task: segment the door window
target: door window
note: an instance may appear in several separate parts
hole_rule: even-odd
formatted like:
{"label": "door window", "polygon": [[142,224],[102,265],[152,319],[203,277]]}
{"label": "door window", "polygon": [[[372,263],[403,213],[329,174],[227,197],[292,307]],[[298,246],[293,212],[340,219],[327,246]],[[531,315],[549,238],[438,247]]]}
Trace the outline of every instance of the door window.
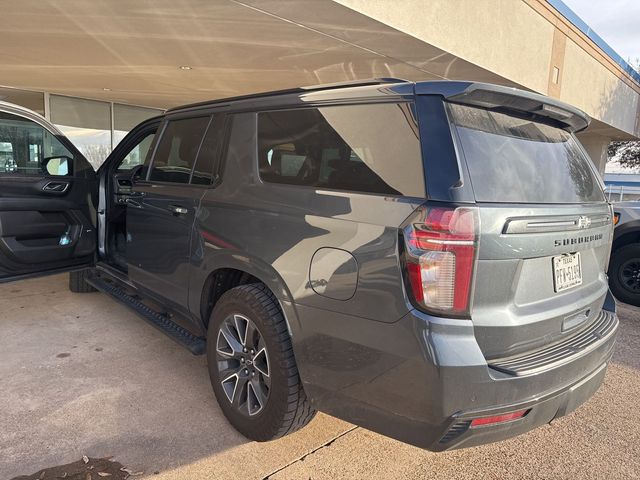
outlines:
{"label": "door window", "polygon": [[152,162],[149,180],[156,181],[188,184],[204,134],[210,121],[210,116],[185,119],[173,120],[168,123],[160,140]]}
{"label": "door window", "polygon": [[118,165],[117,172],[124,172],[129,171],[138,166],[143,165],[148,154],[151,145],[155,136],[156,130],[150,132],[134,146]]}
{"label": "door window", "polygon": [[0,175],[41,175],[45,174],[57,176],[72,175],[73,155],[53,134],[37,123],[23,117],[0,111]]}

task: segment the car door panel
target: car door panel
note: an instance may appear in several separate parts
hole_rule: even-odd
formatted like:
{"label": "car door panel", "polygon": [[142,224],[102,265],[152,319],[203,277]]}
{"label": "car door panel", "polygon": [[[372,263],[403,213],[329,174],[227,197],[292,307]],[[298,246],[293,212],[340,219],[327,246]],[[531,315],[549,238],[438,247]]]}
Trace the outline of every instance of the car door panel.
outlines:
{"label": "car door panel", "polygon": [[[134,189],[137,194],[128,204],[128,218],[127,227],[129,235],[129,241],[127,249],[129,276],[134,283],[161,296],[177,306],[186,306],[188,297],[189,271],[189,250],[196,209],[205,190],[201,188],[184,185],[153,185],[145,182],[136,184]],[[184,209],[182,214],[175,209]]]}
{"label": "car door panel", "polygon": [[4,190],[0,181],[1,196],[0,201],[0,279],[42,271],[58,269],[91,262],[95,251],[95,227],[87,215],[88,205],[81,205],[74,197],[73,192],[77,185],[71,181],[67,195],[53,198],[49,194],[39,193],[32,183],[21,182],[22,197]]}
{"label": "car door panel", "polygon": [[[71,143],[54,127],[34,113],[0,103],[0,145],[4,150],[5,156],[11,156],[10,168],[6,167],[0,173],[0,282],[48,272],[76,268],[94,263],[96,241],[95,218],[96,182],[94,173],[89,163]],[[71,168],[63,175],[49,174],[47,150],[59,153],[53,157],[65,158]]]}
{"label": "car door panel", "polygon": [[127,204],[127,260],[130,280],[137,286],[162,297],[174,308],[188,310],[191,241],[196,217],[202,197],[213,180],[213,163],[217,153],[215,140],[223,122],[224,118],[206,115],[202,116],[171,119],[166,121],[154,149],[145,180],[136,182],[133,186],[133,197]]}

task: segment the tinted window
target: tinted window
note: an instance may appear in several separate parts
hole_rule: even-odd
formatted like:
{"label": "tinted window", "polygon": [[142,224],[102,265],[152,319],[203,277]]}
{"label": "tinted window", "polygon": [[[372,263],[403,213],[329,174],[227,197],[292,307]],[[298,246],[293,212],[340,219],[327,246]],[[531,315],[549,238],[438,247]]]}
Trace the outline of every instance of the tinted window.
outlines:
{"label": "tinted window", "polygon": [[52,175],[70,175],[73,156],[65,146],[50,132],[37,123],[22,117],[8,113],[0,112],[0,174],[42,175],[46,172]]}
{"label": "tinted window", "polygon": [[213,183],[215,170],[217,164],[217,160],[219,156],[219,148],[223,141],[223,132],[224,128],[223,123],[223,117],[215,115],[210,123],[199,151],[196,163],[191,180],[191,184],[209,185]]}
{"label": "tinted window", "polygon": [[190,175],[205,131],[210,120],[210,116],[169,121],[167,125],[157,147],[152,163],[149,180],[154,181],[181,183],[189,183]]}
{"label": "tinted window", "polygon": [[449,111],[459,136],[463,152],[468,166],[475,195],[478,201],[529,203],[578,203],[604,200],[600,184],[594,173],[589,160],[582,151],[574,137],[566,131],[541,123],[479,108],[450,104]]}
{"label": "tinted window", "polygon": [[122,172],[130,170],[140,165],[143,165],[148,154],[151,145],[155,136],[155,131],[149,133],[141,139],[141,141],[135,145],[123,159],[118,166],[117,171]]}
{"label": "tinted window", "polygon": [[412,103],[328,107],[268,112],[260,113],[258,117],[258,147],[260,176],[264,181],[287,184],[385,194],[424,196],[424,183],[418,131]]}

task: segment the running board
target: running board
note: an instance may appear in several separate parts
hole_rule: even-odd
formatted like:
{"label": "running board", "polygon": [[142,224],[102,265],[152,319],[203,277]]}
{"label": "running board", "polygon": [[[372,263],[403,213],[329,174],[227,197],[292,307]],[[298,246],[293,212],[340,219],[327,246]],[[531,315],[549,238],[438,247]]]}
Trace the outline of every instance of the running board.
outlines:
{"label": "running board", "polygon": [[90,277],[86,281],[98,290],[111,296],[116,300],[132,309],[140,316],[149,323],[167,335],[179,344],[185,347],[195,355],[201,355],[205,353],[206,349],[206,345],[205,340],[194,335],[184,328],[174,322],[167,316],[157,312],[119,287],[98,277]]}

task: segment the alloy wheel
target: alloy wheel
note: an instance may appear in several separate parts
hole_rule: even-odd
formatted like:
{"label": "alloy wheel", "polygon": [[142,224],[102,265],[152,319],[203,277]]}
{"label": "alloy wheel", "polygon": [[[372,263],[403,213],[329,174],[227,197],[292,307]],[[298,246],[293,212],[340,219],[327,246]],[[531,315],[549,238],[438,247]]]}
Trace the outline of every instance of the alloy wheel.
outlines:
{"label": "alloy wheel", "polygon": [[260,413],[264,408],[268,400],[271,383],[268,353],[264,339],[254,322],[241,314],[232,314],[225,318],[219,327],[216,346],[216,358],[221,386],[227,398],[234,408],[244,415],[251,417]]}

